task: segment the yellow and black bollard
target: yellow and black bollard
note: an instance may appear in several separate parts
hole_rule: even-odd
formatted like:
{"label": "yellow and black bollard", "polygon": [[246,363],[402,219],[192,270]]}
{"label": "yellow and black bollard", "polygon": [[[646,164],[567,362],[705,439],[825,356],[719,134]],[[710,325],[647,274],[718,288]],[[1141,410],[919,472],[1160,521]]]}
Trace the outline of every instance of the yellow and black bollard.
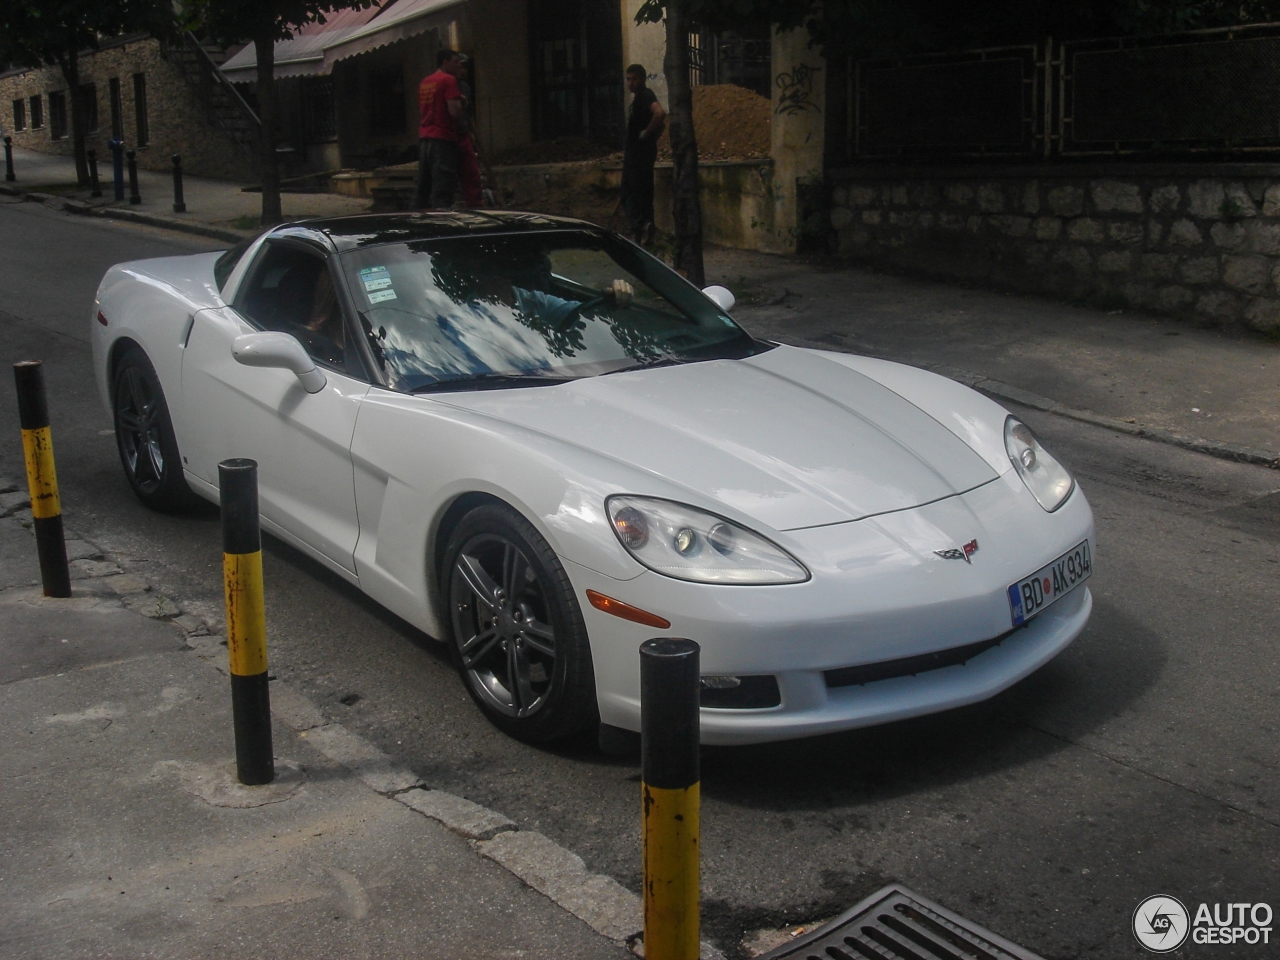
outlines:
{"label": "yellow and black bollard", "polygon": [[274,780],[274,770],[263,590],[261,543],[258,508],[257,463],[250,459],[231,459],[218,464],[223,535],[226,608],[226,631],[229,653],[238,780],[245,785],[268,784]]}
{"label": "yellow and black bollard", "polygon": [[699,827],[700,805],[699,742],[699,645],[690,639],[658,638],[641,644],[642,808],[644,947],[646,960],[696,960],[699,956]]}
{"label": "yellow and black bollard", "polygon": [[46,398],[41,361],[26,361],[14,364],[14,370],[29,492],[44,595],[49,597],[66,598],[72,596]]}

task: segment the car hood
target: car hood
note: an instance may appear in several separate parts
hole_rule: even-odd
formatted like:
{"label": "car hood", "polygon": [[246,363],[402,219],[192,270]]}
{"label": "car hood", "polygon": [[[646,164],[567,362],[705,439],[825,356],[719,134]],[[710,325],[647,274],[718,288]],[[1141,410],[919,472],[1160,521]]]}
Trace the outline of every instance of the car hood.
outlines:
{"label": "car hood", "polygon": [[[745,360],[715,360],[583,379],[551,387],[452,394],[435,398],[583,447],[700,495],[690,499],[705,506],[723,505],[777,530],[821,526],[914,507],[964,492],[996,478],[997,472],[951,431],[894,392],[863,375],[811,351],[781,346]],[[655,483],[654,489],[626,490],[631,493],[669,495],[669,486]]]}

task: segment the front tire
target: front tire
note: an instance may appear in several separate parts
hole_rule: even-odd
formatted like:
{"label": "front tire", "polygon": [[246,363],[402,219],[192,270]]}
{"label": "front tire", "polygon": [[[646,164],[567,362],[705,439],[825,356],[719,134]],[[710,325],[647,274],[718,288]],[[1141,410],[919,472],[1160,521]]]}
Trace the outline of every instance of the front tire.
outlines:
{"label": "front tire", "polygon": [[144,350],[135,346],[129,348],[121,358],[114,371],[112,395],[114,424],[118,450],[127,480],[139,500],[149,508],[170,513],[193,504],[197,500],[185,481],[176,439],[160,382]]}
{"label": "front tire", "polygon": [[450,536],[443,567],[442,595],[447,599],[453,651],[468,691],[491,722],[511,736],[529,742],[547,742],[576,732],[597,720],[594,675],[585,625],[571,583],[552,549],[528,520],[507,506],[494,504],[477,508],[466,515]]}

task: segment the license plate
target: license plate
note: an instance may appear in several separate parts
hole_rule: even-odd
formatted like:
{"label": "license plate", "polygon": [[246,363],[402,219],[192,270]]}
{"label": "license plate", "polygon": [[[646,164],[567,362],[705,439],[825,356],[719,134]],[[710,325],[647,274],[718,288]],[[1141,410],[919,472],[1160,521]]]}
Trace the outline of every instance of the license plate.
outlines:
{"label": "license plate", "polygon": [[1088,579],[1092,572],[1090,544],[1085,540],[1032,575],[1008,588],[1013,626],[1017,627],[1025,623]]}

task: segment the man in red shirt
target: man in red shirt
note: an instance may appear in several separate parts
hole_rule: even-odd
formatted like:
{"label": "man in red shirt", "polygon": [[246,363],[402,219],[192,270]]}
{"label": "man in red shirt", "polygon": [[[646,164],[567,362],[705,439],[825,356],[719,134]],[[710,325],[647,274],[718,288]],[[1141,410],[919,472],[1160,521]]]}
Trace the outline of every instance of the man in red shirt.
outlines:
{"label": "man in red shirt", "polygon": [[457,78],[461,68],[458,52],[445,48],[437,53],[438,70],[424,78],[419,87],[420,125],[419,129],[420,145],[418,177],[414,200],[414,208],[448,209],[452,207],[458,180],[460,124],[464,102]]}

